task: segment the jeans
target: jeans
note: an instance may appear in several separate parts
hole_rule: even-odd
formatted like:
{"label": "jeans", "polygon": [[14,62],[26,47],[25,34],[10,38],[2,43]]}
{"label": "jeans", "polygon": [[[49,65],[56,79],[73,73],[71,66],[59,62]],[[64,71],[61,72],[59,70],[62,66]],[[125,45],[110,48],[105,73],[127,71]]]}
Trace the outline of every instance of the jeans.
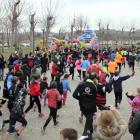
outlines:
{"label": "jeans", "polygon": [[4,74],[4,68],[0,68],[0,78],[2,78],[3,80]]}

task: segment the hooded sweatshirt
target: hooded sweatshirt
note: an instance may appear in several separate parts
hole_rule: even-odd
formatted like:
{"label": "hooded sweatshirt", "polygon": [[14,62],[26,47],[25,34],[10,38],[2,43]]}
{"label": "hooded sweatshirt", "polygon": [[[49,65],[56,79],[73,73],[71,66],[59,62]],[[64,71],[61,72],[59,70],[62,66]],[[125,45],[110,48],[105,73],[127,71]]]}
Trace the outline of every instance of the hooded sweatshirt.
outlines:
{"label": "hooded sweatshirt", "polygon": [[122,81],[126,80],[130,78],[130,75],[126,75],[128,76],[121,77],[117,76],[118,77],[115,76],[113,77],[110,83],[111,87],[113,84],[114,90],[115,93],[120,92],[122,92]]}

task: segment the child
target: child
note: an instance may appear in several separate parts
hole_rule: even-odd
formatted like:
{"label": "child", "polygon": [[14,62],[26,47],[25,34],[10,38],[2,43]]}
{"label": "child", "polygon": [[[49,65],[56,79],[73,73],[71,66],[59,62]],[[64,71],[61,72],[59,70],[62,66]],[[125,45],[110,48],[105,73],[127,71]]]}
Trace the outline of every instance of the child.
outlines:
{"label": "child", "polygon": [[125,62],[125,56],[123,54],[122,59],[122,65],[123,67],[123,64],[125,69],[125,64],[126,60]]}
{"label": "child", "polygon": [[[106,82],[106,78],[107,74],[106,73],[102,73],[101,75],[100,73],[100,80],[98,84],[98,89],[102,89],[100,90],[98,90],[98,94],[96,96],[96,102],[98,107],[98,111],[95,124],[94,125],[95,130],[97,126],[98,126],[102,112],[103,108],[104,105],[105,107],[106,101],[106,92],[110,93],[111,91],[111,87],[110,89],[109,83]],[[104,96],[102,96],[101,97],[100,92],[104,92]]]}
{"label": "child", "polygon": [[39,100],[39,96],[43,96],[42,95],[40,92],[40,84],[39,83],[40,79],[40,75],[33,75],[31,76],[35,79],[34,80],[30,85],[30,104],[26,110],[25,111],[24,115],[23,115],[25,118],[26,113],[33,108],[34,102],[36,103],[38,107],[39,115],[37,116],[42,117],[44,117],[44,115],[41,111],[41,105]]}
{"label": "child", "polygon": [[74,70],[75,66],[74,59],[71,59],[71,60],[68,66],[69,66],[69,68],[70,74],[68,75],[72,75],[72,80],[75,80],[73,79],[74,77]]}
{"label": "child", "polygon": [[[20,88],[18,86],[19,82],[19,78],[15,76],[12,78],[12,83],[14,84],[10,87],[9,92],[9,96],[8,107],[10,114],[11,112],[11,111],[14,105],[15,100],[17,97],[20,90]],[[2,126],[2,130],[3,128],[5,125],[5,124],[9,123],[9,120],[3,120],[1,124]],[[16,130],[12,131],[15,132],[15,131]]]}
{"label": "child", "polygon": [[61,129],[60,135],[61,133],[60,140],[77,140],[78,138],[78,136],[77,131],[71,128],[66,128],[62,130]]}
{"label": "child", "polygon": [[68,80],[69,76],[70,75],[66,74],[64,75],[64,79],[61,81],[63,85],[63,106],[67,104],[65,104],[67,97],[67,92],[70,91],[71,93],[71,90],[70,85]]}
{"label": "child", "polygon": [[132,114],[133,118],[136,112],[137,113],[139,110],[140,112],[140,87],[138,87],[137,90],[138,94],[135,96],[134,97],[132,92],[131,95],[129,94],[126,96],[130,99],[128,99],[128,103],[132,106]]}
{"label": "child", "polygon": [[17,98],[16,99],[12,110],[10,115],[9,128],[5,135],[3,140],[7,140],[10,133],[13,132],[14,128],[13,125],[14,127],[17,121],[21,123],[22,123],[22,125],[19,130],[15,136],[15,139],[21,140],[20,133],[21,135],[21,133],[27,125],[27,122],[24,117],[23,119],[23,117],[22,114],[23,116],[23,110],[25,105],[26,99],[28,92],[26,89],[22,88],[19,93]]}
{"label": "child", "polygon": [[[43,79],[41,83],[40,84],[40,93],[43,93],[41,94],[45,96],[46,90],[46,89],[49,90],[48,84],[47,81],[48,78],[47,77],[43,77]],[[44,107],[46,104],[46,99],[44,99]]]}
{"label": "child", "polygon": [[120,105],[122,98],[122,89],[123,91],[122,86],[122,82],[125,80],[129,79],[129,78],[134,76],[134,73],[133,73],[130,75],[125,76],[121,77],[120,76],[120,72],[118,71],[117,70],[114,74],[114,76],[111,81],[110,84],[111,87],[113,84],[115,96],[115,107],[119,109],[120,109]]}
{"label": "child", "polygon": [[41,127],[41,131],[43,135],[45,132],[45,130],[47,126],[53,117],[54,125],[55,126],[57,126],[59,122],[56,121],[57,107],[57,101],[60,101],[61,99],[60,93],[57,91],[57,84],[54,80],[50,85],[51,89],[46,93],[45,98],[46,100],[48,97],[48,106],[50,110],[50,114],[48,118],[43,127]]}

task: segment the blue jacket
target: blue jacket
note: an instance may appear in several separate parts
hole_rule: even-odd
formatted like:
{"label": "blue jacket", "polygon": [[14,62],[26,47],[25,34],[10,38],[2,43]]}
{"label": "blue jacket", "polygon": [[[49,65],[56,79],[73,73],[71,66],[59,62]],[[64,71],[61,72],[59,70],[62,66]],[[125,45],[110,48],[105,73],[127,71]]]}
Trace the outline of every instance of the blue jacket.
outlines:
{"label": "blue jacket", "polygon": [[86,69],[90,66],[90,62],[88,60],[84,60],[81,64],[80,67],[84,68],[82,69]]}
{"label": "blue jacket", "polygon": [[111,61],[114,57],[115,59],[116,54],[115,53],[111,53],[110,57]]}
{"label": "blue jacket", "polygon": [[113,77],[110,83],[110,86],[112,86],[113,84],[114,90],[115,93],[120,92],[122,92],[122,81],[126,80],[130,78],[130,75],[126,75],[128,76],[120,77]]}
{"label": "blue jacket", "polygon": [[10,89],[10,88],[13,84],[12,81],[13,75],[9,75],[7,81],[7,88]]}
{"label": "blue jacket", "polygon": [[19,64],[18,63],[18,61],[16,59],[13,63],[13,65]]}
{"label": "blue jacket", "polygon": [[61,81],[63,85],[63,91],[68,91],[68,89],[71,93],[71,90],[69,82],[67,79],[64,79]]}

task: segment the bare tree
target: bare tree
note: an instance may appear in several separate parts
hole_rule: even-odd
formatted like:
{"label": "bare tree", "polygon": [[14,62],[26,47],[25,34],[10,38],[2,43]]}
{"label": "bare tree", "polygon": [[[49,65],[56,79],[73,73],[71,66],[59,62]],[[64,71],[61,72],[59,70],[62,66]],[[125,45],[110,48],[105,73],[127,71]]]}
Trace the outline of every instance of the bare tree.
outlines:
{"label": "bare tree", "polygon": [[30,51],[33,52],[34,55],[34,43],[35,45],[34,39],[34,35],[35,25],[36,25],[34,17],[35,17],[35,13],[31,15],[30,24],[31,24],[30,33],[31,38],[30,41]]}
{"label": "bare tree", "polygon": [[85,18],[83,14],[80,15],[76,16],[75,21],[75,29],[78,35],[82,34],[80,33],[82,32],[86,29],[89,29],[91,27],[90,22],[90,21],[86,16]]}
{"label": "bare tree", "polygon": [[44,23],[46,23],[46,48],[48,48],[48,44],[49,34],[52,28],[53,27],[60,22],[62,18],[61,19],[62,15],[63,7],[60,3],[60,1],[50,0],[45,1],[43,4],[42,2],[42,7],[44,15],[43,14]]}

